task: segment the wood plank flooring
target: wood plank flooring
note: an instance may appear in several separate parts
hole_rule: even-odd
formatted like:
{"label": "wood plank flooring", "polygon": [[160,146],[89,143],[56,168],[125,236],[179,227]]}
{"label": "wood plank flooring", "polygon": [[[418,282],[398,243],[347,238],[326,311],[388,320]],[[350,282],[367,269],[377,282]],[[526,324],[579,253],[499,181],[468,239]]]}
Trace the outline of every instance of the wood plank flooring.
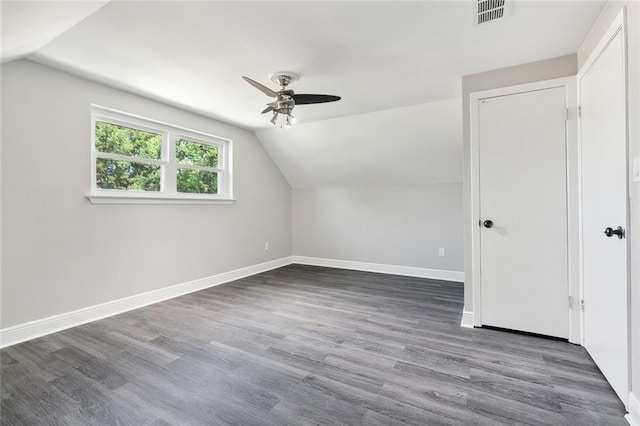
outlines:
{"label": "wood plank flooring", "polygon": [[583,348],[564,342],[488,329],[464,329],[460,327],[463,295],[462,284],[422,279],[298,265],[292,265],[10,347],[1,351],[1,425],[320,425],[625,425],[623,406]]}

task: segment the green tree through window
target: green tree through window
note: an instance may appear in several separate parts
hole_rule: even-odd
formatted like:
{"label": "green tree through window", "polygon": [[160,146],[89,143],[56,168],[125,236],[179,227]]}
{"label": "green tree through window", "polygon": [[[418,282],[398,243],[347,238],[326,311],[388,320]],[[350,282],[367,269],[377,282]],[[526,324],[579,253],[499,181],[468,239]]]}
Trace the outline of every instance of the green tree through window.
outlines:
{"label": "green tree through window", "polygon": [[[103,122],[97,122],[95,129],[95,145],[97,150],[101,152],[144,158],[161,159],[162,135]],[[103,189],[137,190],[148,191],[160,191],[160,166],[139,162],[118,160],[102,158],[96,158],[96,183],[98,188]]]}
{"label": "green tree through window", "polygon": [[183,139],[178,139],[176,143],[176,158],[178,163],[200,166],[213,167],[217,167],[218,163],[218,148],[215,146],[190,141]]}
{"label": "green tree through window", "polygon": [[[218,166],[218,148],[213,145],[204,144],[179,138],[176,142],[176,160],[178,164],[183,164],[194,166],[210,167],[214,168]],[[182,168],[178,165],[177,182],[177,191],[187,193],[196,193],[215,194],[218,192],[217,183],[217,173],[209,170],[197,169],[198,170]]]}

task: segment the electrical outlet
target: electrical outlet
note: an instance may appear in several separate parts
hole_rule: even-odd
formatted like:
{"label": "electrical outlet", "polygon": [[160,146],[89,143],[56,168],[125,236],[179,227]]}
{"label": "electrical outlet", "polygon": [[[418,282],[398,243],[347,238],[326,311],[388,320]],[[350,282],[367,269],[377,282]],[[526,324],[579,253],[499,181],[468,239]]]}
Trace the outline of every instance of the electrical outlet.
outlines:
{"label": "electrical outlet", "polygon": [[270,245],[269,242],[265,242],[264,245],[264,250],[267,251],[270,249]]}
{"label": "electrical outlet", "polygon": [[445,248],[439,248],[439,255],[440,257],[444,257],[445,255]]}

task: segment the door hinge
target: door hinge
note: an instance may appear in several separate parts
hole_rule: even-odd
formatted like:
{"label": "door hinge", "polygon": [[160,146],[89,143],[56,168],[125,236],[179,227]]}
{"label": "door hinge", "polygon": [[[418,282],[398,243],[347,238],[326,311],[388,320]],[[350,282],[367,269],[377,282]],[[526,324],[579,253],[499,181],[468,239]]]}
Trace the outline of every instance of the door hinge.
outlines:
{"label": "door hinge", "polygon": [[582,118],[582,113],[581,106],[578,106],[577,109],[577,116],[578,118]]}
{"label": "door hinge", "polygon": [[566,108],[564,110],[564,120],[565,122],[568,121],[569,114],[569,110],[570,109]]}
{"label": "door hinge", "polygon": [[583,311],[585,310],[585,303],[583,298],[581,298],[580,301],[580,310]]}

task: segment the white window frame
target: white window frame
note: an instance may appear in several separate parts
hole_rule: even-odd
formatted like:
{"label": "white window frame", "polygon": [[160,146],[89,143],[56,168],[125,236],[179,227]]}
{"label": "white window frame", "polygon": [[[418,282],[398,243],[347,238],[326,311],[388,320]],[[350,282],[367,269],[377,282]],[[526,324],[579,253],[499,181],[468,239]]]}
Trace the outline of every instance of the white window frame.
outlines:
{"label": "white window frame", "polygon": [[[233,204],[232,167],[232,139],[225,138],[143,117],[109,108],[91,104],[91,180],[90,193],[86,196],[93,204]],[[104,122],[130,128],[160,134],[162,138],[161,159],[154,159],[101,152],[96,150],[95,139],[96,122]],[[96,162],[98,158],[129,161],[160,166],[161,174],[160,191],[144,191],[97,188],[96,177]],[[177,191],[177,169],[201,170],[218,173],[218,194],[209,194],[183,193]],[[176,158],[176,143],[178,139],[214,146],[218,149],[218,167],[199,166],[177,163]]]}

